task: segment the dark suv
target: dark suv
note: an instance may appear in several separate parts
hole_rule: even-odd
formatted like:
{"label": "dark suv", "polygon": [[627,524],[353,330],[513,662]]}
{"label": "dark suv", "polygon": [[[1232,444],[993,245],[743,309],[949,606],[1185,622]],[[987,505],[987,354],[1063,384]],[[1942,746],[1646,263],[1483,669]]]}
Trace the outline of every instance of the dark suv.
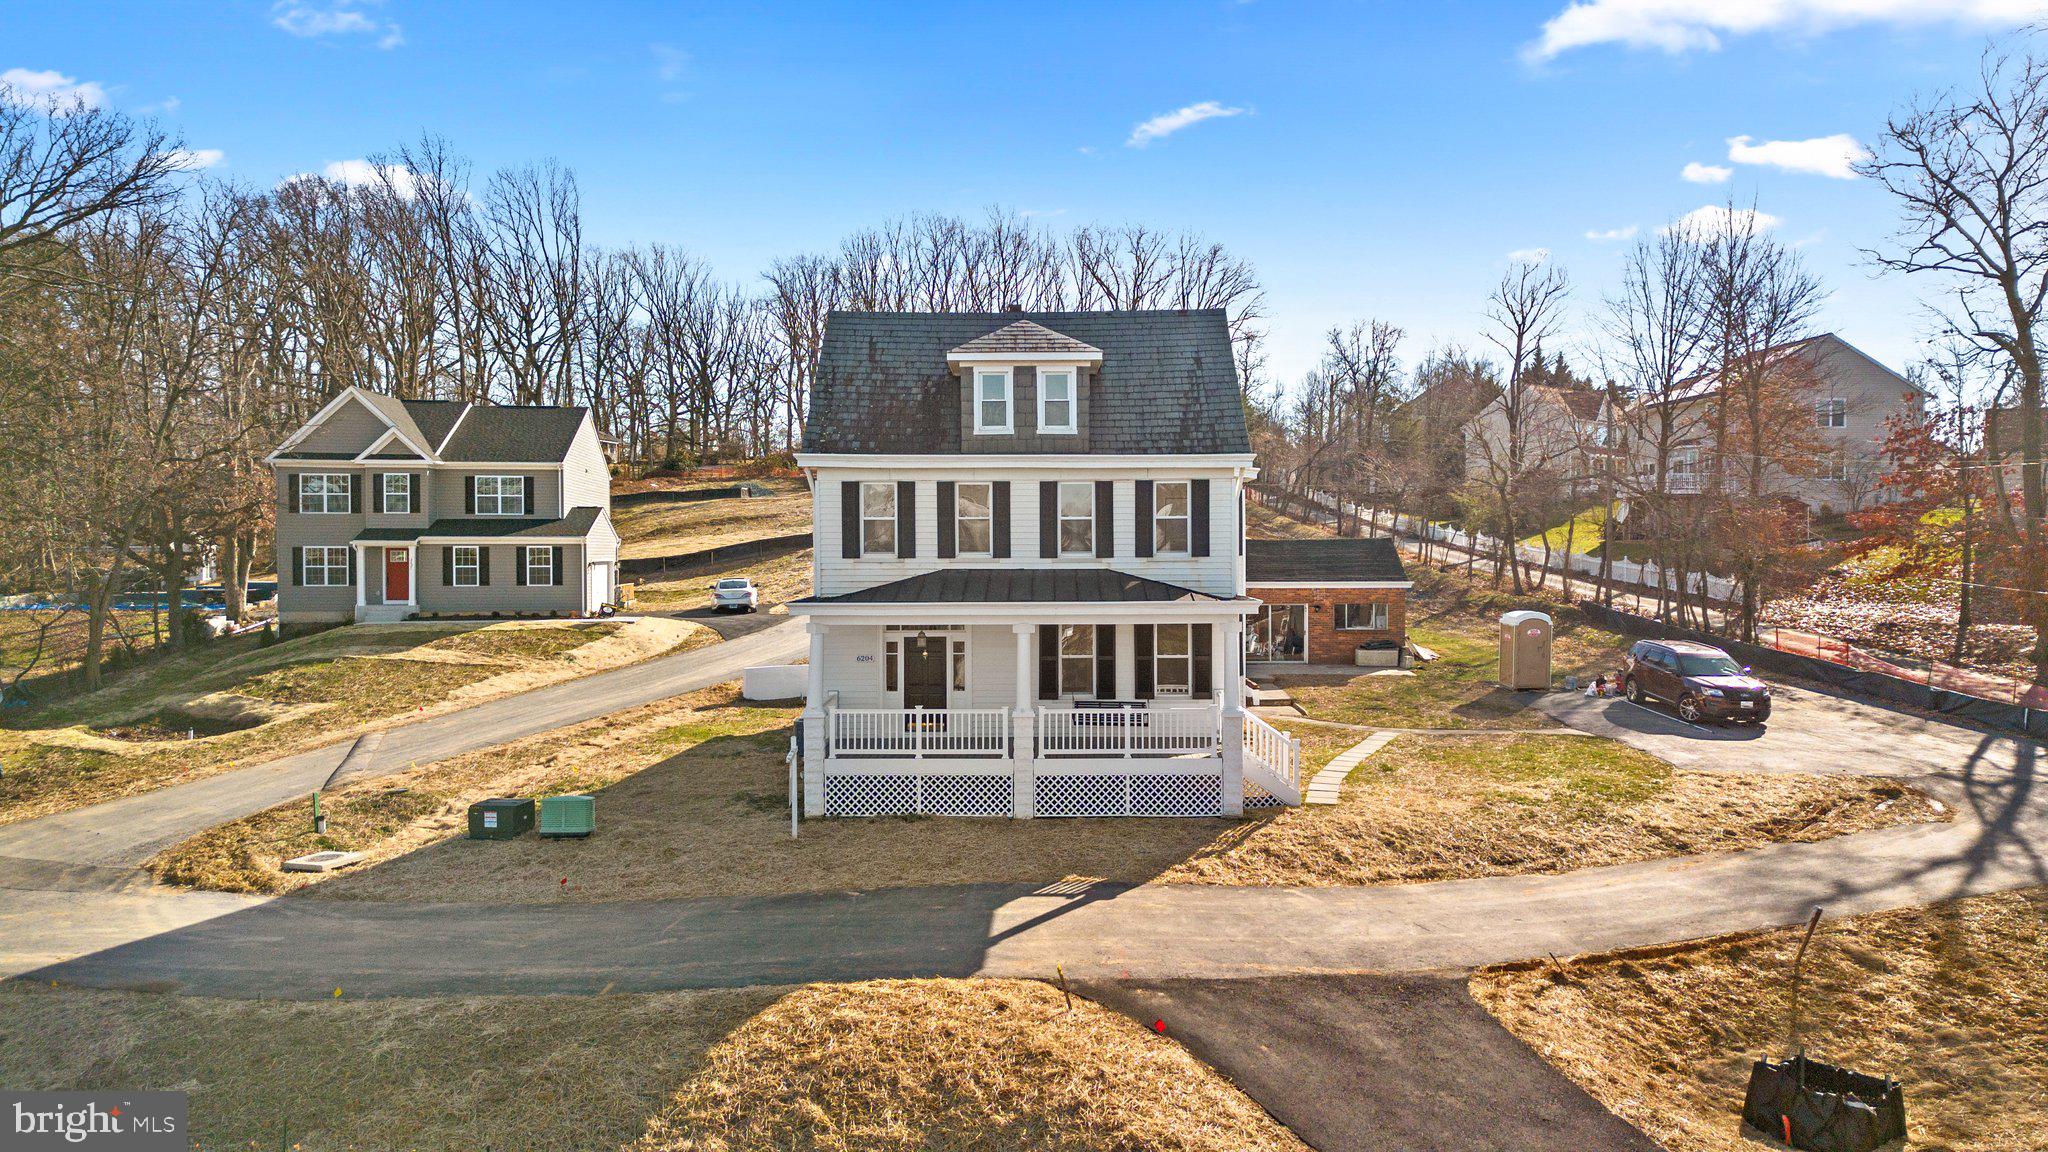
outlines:
{"label": "dark suv", "polygon": [[1690,641],[1637,641],[1625,658],[1624,687],[1629,699],[1639,704],[1653,698],[1672,702],[1681,718],[1694,724],[1704,719],[1729,720],[1763,723],[1769,717],[1772,704],[1770,689],[1721,649]]}

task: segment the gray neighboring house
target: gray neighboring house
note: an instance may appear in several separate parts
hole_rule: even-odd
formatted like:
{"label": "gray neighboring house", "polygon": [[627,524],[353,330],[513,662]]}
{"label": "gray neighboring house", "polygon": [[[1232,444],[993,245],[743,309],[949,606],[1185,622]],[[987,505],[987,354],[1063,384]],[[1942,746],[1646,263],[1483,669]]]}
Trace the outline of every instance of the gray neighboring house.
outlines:
{"label": "gray neighboring house", "polygon": [[591,615],[616,602],[619,538],[611,523],[609,474],[603,444],[586,407],[500,406],[453,401],[402,400],[352,387],[337,396],[266,459],[274,470],[279,501],[275,535],[281,622],[390,621],[437,615]]}

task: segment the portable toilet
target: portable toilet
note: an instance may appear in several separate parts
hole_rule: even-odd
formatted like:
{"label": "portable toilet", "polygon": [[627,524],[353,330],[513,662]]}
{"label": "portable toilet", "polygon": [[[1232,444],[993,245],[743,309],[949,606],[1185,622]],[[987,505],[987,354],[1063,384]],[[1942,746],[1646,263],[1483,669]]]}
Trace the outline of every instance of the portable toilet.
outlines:
{"label": "portable toilet", "polygon": [[1551,681],[1551,654],[1553,623],[1551,617],[1542,612],[1523,610],[1505,613],[1500,619],[1499,684],[1510,689],[1549,689]]}

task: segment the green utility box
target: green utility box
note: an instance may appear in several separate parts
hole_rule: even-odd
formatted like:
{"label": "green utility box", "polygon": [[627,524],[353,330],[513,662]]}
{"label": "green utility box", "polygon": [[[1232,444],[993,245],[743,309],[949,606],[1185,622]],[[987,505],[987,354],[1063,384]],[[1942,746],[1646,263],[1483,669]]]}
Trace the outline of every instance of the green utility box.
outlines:
{"label": "green utility box", "polygon": [[517,838],[533,828],[535,823],[535,801],[524,798],[490,798],[472,804],[468,810],[468,837],[474,839],[503,840]]}
{"label": "green utility box", "polygon": [[541,802],[539,834],[544,837],[587,837],[595,830],[594,797],[586,795],[562,795],[544,798]]}

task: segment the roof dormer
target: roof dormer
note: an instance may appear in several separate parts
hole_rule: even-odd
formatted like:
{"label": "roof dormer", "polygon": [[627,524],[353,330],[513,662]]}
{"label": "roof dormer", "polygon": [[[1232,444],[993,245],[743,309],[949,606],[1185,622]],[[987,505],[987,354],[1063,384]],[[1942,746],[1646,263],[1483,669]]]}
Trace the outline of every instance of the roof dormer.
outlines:
{"label": "roof dormer", "polygon": [[1100,349],[1028,320],[1018,320],[1004,327],[953,348],[947,354],[948,364],[955,367],[978,364],[1055,364],[1099,367],[1102,362],[1102,353]]}
{"label": "roof dormer", "polygon": [[963,383],[961,434],[963,451],[1086,451],[1086,379],[1103,361],[1098,348],[1029,320],[1019,320],[949,350],[948,367]]}

